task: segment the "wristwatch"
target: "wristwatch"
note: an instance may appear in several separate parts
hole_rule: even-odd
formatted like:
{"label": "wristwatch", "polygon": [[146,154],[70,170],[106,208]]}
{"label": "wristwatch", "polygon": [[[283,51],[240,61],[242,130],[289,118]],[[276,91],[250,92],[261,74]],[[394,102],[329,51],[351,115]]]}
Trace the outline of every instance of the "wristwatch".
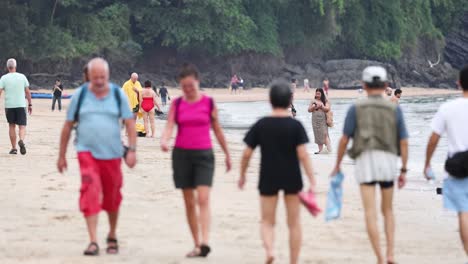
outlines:
{"label": "wristwatch", "polygon": [[27,105],[30,107],[32,107],[32,104]]}
{"label": "wristwatch", "polygon": [[407,168],[401,168],[400,171],[402,173],[407,173],[408,169],[407,171]]}
{"label": "wristwatch", "polygon": [[128,151],[132,152],[136,152],[136,146],[128,146]]}

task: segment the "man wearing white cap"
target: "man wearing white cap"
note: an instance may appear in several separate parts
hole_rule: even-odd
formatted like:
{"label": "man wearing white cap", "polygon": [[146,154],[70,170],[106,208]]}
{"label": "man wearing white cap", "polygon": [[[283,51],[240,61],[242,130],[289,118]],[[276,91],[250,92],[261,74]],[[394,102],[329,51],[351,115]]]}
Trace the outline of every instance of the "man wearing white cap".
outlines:
{"label": "man wearing white cap", "polygon": [[[395,225],[392,205],[394,189],[394,182],[398,180],[398,187],[403,188],[406,182],[406,169],[408,154],[408,136],[402,112],[399,106],[384,99],[384,92],[388,86],[387,71],[381,67],[372,66],[365,69],[363,73],[363,87],[369,97],[359,101],[349,109],[346,118],[342,137],[339,144],[337,162],[332,175],[336,175],[340,170],[340,166],[351,137],[353,141],[353,145],[348,154],[355,162],[355,177],[360,185],[361,195],[363,202],[367,231],[379,264],[388,263],[395,263],[394,256],[394,241]],[[376,196],[376,185],[380,186],[382,197],[382,207],[387,245],[386,258],[382,253],[380,246],[377,221]],[[402,165],[398,179],[397,178],[398,155],[401,155]]]}

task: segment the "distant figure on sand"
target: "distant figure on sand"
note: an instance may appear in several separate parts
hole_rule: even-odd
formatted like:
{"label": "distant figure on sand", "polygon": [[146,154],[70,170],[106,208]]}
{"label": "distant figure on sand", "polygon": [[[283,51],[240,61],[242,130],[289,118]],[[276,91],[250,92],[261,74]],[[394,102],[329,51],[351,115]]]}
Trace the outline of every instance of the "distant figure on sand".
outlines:
{"label": "distant figure on sand", "polygon": [[161,85],[161,87],[158,92],[158,93],[161,98],[162,105],[165,106],[167,105],[167,101],[170,100],[170,96],[168,90],[165,86],[165,85],[164,81]]}
{"label": "distant figure on sand", "polygon": [[[401,153],[402,166],[398,180],[398,187],[403,188],[406,182],[408,151],[408,136],[401,108],[386,100],[382,96],[388,84],[387,73],[383,67],[367,67],[363,73],[364,90],[368,93],[368,98],[360,100],[350,108],[347,114],[343,131],[343,135],[340,141],[336,165],[332,175],[336,175],[341,169],[341,164],[350,139],[353,139],[353,145],[348,154],[355,162],[355,175],[360,187],[363,204],[368,235],[379,264],[390,263],[396,263],[394,257],[394,243],[395,223],[393,211],[393,195],[399,154]],[[381,208],[384,218],[387,250],[386,257],[382,254],[377,223],[376,185],[380,186],[382,199]]]}
{"label": "distant figure on sand", "polygon": [[308,79],[304,79],[304,92],[310,92],[310,84]]}
{"label": "distant figure on sand", "polygon": [[140,109],[139,94],[141,92],[142,88],[141,84],[138,80],[139,77],[137,73],[132,73],[131,76],[130,80],[126,81],[123,85],[122,88],[128,99],[129,104],[130,108],[134,114],[135,118],[136,118],[138,113]]}
{"label": "distant figure on sand", "polygon": [[136,163],[136,139],[135,122],[126,97],[119,87],[109,82],[109,67],[106,61],[100,58],[90,60],[88,64],[88,75],[90,82],[85,84],[78,89],[72,99],[67,113],[66,120],[61,134],[59,158],[57,164],[58,172],[63,173],[67,168],[66,152],[73,127],[76,126],[76,148],[81,176],[81,183],[79,205],[86,221],[90,242],[83,254],[87,256],[99,256],[99,249],[97,237],[97,231],[98,215],[101,210],[105,210],[108,215],[110,230],[107,236],[107,246],[106,253],[111,254],[117,254],[119,250],[116,232],[119,210],[122,199],[121,189],[123,181],[121,167],[121,161],[124,154],[124,149],[121,138],[120,120],[123,118],[128,135],[129,144],[124,159],[127,165],[132,169]]}
{"label": "distant figure on sand", "polygon": [[184,64],[179,72],[178,79],[183,96],[172,101],[166,126],[161,138],[161,149],[165,152],[170,151],[169,142],[176,124],[178,128],[175,144],[172,155],[173,175],[176,188],[182,190],[184,199],[187,219],[194,242],[194,249],[185,256],[190,257],[207,257],[211,250],[209,243],[209,234],[211,217],[210,208],[210,195],[214,172],[214,155],[210,133],[211,127],[225,155],[226,170],[231,171],[231,160],[226,141],[219,121],[218,110],[212,98],[202,94],[199,87],[200,83],[198,70],[193,64]]}
{"label": "distant figure on sand", "polygon": [[292,80],[291,78],[291,82],[290,87],[294,95],[295,92],[296,94],[297,84],[297,79],[293,78]]}
{"label": "distant figure on sand", "polygon": [[[26,146],[24,142],[26,134],[27,116],[26,109],[31,115],[32,111],[32,100],[29,88],[29,83],[26,76],[16,71],[17,63],[15,59],[12,58],[7,61],[7,68],[9,72],[0,78],[0,97],[3,91],[5,92],[5,112],[7,121],[9,125],[9,133],[11,148],[9,154],[16,155],[17,153],[17,141],[16,126],[19,127],[18,137],[19,137],[18,145],[20,148],[20,153],[25,156],[26,152]],[[26,106],[26,102],[25,97],[27,98],[28,104],[27,109]]]}
{"label": "distant figure on sand", "polygon": [[[140,107],[141,105],[141,112],[143,113],[143,117],[146,136],[147,137],[154,137],[155,133],[155,108],[157,108],[160,112],[161,110],[157,102],[157,95],[152,89],[152,85],[151,81],[146,81],[144,84],[144,89],[140,92],[140,96],[139,101],[141,102]],[[151,128],[151,136],[150,135],[150,126]]]}
{"label": "distant figure on sand", "polygon": [[394,92],[394,94],[391,99],[391,103],[392,102],[396,104],[399,104],[401,98],[402,92],[402,90],[400,89],[396,89]]}
{"label": "distant figure on sand", "polygon": [[237,74],[234,74],[234,76],[232,76],[230,84],[231,88],[231,93],[237,93],[238,87],[239,89],[239,83],[238,85],[239,80]]}
{"label": "distant figure on sand", "polygon": [[324,154],[323,145],[326,145],[328,153],[332,152],[327,122],[327,114],[331,109],[330,103],[326,97],[324,90],[320,88],[316,89],[315,97],[312,101],[307,112],[312,113],[312,125],[314,134],[315,142],[318,146],[319,151],[314,154]]}
{"label": "distant figure on sand", "polygon": [[243,154],[241,165],[241,173],[238,185],[240,189],[245,188],[247,169],[255,148],[259,146],[261,150],[261,159],[260,178],[258,186],[261,203],[261,235],[266,253],[266,263],[274,263],[274,242],[276,210],[280,191],[284,192],[284,198],[286,207],[289,232],[290,263],[295,264],[299,262],[302,234],[300,219],[300,200],[298,194],[303,189],[303,185],[300,166],[302,164],[310,182],[311,190],[315,185],[315,180],[310,159],[305,146],[309,141],[305,130],[301,123],[290,117],[288,109],[292,99],[292,91],[287,83],[274,83],[270,90],[270,100],[273,110],[271,115],[261,119],[251,127],[244,139],[247,146]]}
{"label": "distant figure on sand", "polygon": [[54,86],[52,93],[53,98],[52,101],[52,111],[56,110],[55,109],[56,101],[58,104],[58,108],[60,112],[62,109],[62,104],[61,102],[63,89],[63,85],[61,84],[61,80],[57,79]]}
{"label": "distant figure on sand", "polygon": [[430,175],[431,165],[431,160],[441,137],[446,135],[448,143],[448,159],[446,165],[447,172],[443,183],[443,200],[445,209],[458,212],[460,237],[466,254],[468,257],[468,169],[467,171],[468,158],[468,66],[466,66],[460,71],[459,85],[463,90],[463,97],[446,103],[441,106],[432,121],[432,134],[428,142],[424,172],[427,179],[432,180]]}
{"label": "distant figure on sand", "polygon": [[328,97],[330,85],[329,83],[329,79],[327,78],[325,78],[323,82],[323,90]]}

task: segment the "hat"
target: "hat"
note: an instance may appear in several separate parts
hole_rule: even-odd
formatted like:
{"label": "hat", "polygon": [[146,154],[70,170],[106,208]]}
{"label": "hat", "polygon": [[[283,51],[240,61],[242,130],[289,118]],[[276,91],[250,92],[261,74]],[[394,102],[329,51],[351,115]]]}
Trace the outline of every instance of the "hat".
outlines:
{"label": "hat", "polygon": [[388,81],[386,69],[380,66],[371,66],[366,68],[365,68],[363,72],[362,81],[366,83],[386,82]]}

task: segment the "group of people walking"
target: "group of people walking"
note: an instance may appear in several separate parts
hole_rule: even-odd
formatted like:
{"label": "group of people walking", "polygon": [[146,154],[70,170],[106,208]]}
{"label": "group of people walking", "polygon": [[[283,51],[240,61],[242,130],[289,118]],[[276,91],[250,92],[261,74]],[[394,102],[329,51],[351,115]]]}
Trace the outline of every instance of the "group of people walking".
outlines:
{"label": "group of people walking", "polygon": [[[143,98],[154,98],[154,94],[146,90],[139,89],[136,75],[122,88],[109,82],[109,65],[103,58],[95,58],[88,63],[86,73],[88,81],[76,90],[68,109],[60,140],[60,147],[57,167],[60,173],[67,169],[67,147],[73,130],[76,130],[76,147],[81,177],[79,205],[86,221],[90,242],[83,254],[91,256],[99,255],[100,249],[97,237],[98,214],[102,209],[108,213],[109,229],[106,240],[106,252],[113,255],[119,253],[119,244],[116,230],[122,198],[121,190],[123,178],[121,166],[122,160],[132,169],[136,164],[137,144],[135,126],[136,105],[144,102]],[[360,100],[351,106],[346,116],[342,137],[339,142],[336,165],[331,173],[332,177],[341,172],[341,164],[349,142],[353,142],[348,154],[356,162],[355,175],[360,187],[368,235],[379,264],[386,263],[395,263],[394,248],[395,220],[393,206],[394,182],[400,188],[405,187],[408,158],[408,133],[401,108],[383,97],[384,92],[388,86],[387,71],[380,67],[368,67],[363,72],[362,81],[369,98]],[[301,244],[300,201],[299,194],[304,187],[301,170],[302,166],[309,182],[309,189],[314,192],[316,184],[313,168],[306,147],[309,140],[303,125],[292,117],[288,111],[293,99],[293,91],[288,83],[276,82],[271,85],[269,96],[272,111],[270,115],[259,120],[248,131],[244,139],[246,146],[242,156],[238,188],[243,189],[246,183],[249,163],[255,149],[259,147],[261,151],[260,177],[258,187],[261,204],[261,234],[266,254],[266,263],[275,263],[274,234],[276,211],[280,192],[284,193],[290,247],[290,263],[299,263]],[[172,151],[173,178],[176,188],[182,191],[187,219],[195,248],[187,253],[187,257],[207,257],[212,250],[210,243],[210,222],[211,216],[210,199],[215,167],[211,129],[223,151],[226,170],[231,170],[232,163],[228,145],[219,121],[218,109],[213,99],[201,93],[199,72],[194,65],[184,64],[179,71],[178,80],[183,96],[173,100],[169,110],[168,119],[160,141],[161,150],[165,152]],[[434,118],[424,171],[426,176],[430,177],[430,162],[440,137],[447,133],[449,144],[449,162],[446,168],[449,173],[444,181],[444,203],[446,207],[459,213],[461,238],[468,255],[468,173],[466,169],[468,145],[468,116],[456,114],[468,109],[468,66],[461,71],[459,83],[463,90],[463,98],[444,104]],[[7,119],[10,125],[13,149],[17,147],[12,132],[17,124],[24,129],[26,119],[25,96],[28,100],[30,114],[32,109],[27,80],[24,75],[16,74],[16,61],[10,60],[6,63],[10,73],[0,78],[0,92],[6,90]],[[377,226],[376,191],[379,186],[381,191],[387,251],[382,254]],[[324,90],[318,89],[309,109],[320,120],[326,120],[325,115],[329,106]],[[122,143],[121,120],[126,128],[127,144]],[[175,127],[177,131],[174,148],[169,144]],[[323,135],[329,135],[317,125],[317,131]],[[20,148],[24,143],[24,134],[20,133]],[[132,96],[137,91],[140,95],[140,100]],[[150,89],[152,83],[145,83],[146,89]],[[330,144],[320,140],[321,146]],[[400,157],[402,166],[397,168]],[[127,91],[133,92],[129,98]]]}

